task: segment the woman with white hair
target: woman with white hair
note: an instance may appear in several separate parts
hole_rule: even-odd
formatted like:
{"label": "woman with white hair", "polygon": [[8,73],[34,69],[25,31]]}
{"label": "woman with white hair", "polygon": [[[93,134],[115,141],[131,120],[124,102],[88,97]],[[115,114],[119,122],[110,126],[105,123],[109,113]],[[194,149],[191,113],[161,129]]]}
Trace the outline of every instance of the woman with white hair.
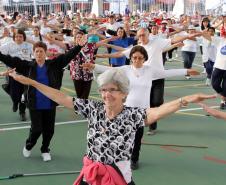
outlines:
{"label": "woman with white hair", "polygon": [[[145,65],[145,63],[148,59],[148,54],[146,50],[143,46],[137,45],[132,48],[129,54],[130,62],[131,60],[131,65],[125,65],[117,68],[122,69],[125,74],[130,82],[130,91],[124,104],[127,106],[134,107],[146,108],[150,107],[150,101],[151,97],[150,94],[152,86],[152,81],[158,79],[175,76],[194,75],[198,75],[199,73],[198,71],[191,69],[178,69],[164,70],[154,67],[156,66]],[[133,171],[139,167],[139,153],[141,146],[141,140],[143,136],[144,129],[142,127],[138,129],[136,134],[133,153],[131,159],[131,164]],[[107,70],[112,67],[88,63],[82,64],[89,69],[93,69],[97,72],[103,72]]]}
{"label": "woman with white hair", "polygon": [[143,109],[145,108],[131,107],[125,106],[124,103],[129,92],[129,80],[126,75],[121,69],[114,68],[105,72],[98,77],[99,92],[101,93],[102,101],[75,98],[64,94],[60,91],[40,83],[32,79],[11,72],[9,75],[19,82],[35,88],[52,100],[68,108],[76,110],[74,112],[81,114],[88,119],[87,144],[87,149],[86,154],[83,160],[84,165],[78,178],[73,185],[90,184],[95,184],[98,182],[99,184],[126,185],[126,184],[131,185],[135,184],[132,179],[132,174],[130,165],[130,161],[136,132],[138,128],[151,124],[157,120],[173,113],[183,106],[187,106],[190,103],[196,103],[206,99],[215,98],[214,95],[197,94],[186,96],[164,104],[160,107]]}

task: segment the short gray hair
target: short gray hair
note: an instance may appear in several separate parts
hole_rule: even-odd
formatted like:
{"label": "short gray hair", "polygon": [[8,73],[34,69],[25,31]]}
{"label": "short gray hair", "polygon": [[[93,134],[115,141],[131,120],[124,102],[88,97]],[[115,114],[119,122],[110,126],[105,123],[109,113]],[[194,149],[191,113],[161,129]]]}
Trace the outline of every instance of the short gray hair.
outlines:
{"label": "short gray hair", "polygon": [[116,68],[112,68],[99,75],[97,79],[98,86],[101,87],[104,85],[111,83],[112,83],[118,86],[119,90],[124,93],[128,94],[129,92],[129,80],[125,73],[122,69]]}

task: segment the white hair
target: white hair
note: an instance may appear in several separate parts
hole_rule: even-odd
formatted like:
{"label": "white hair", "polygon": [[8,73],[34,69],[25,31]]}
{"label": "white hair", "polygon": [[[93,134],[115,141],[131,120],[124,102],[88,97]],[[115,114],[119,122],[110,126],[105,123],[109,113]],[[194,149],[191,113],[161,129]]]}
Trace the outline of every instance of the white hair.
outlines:
{"label": "white hair", "polygon": [[102,86],[107,84],[112,83],[118,86],[119,90],[124,93],[128,94],[129,90],[129,80],[128,78],[122,70],[118,68],[113,68],[106,71],[100,75],[98,76],[97,81],[99,87],[103,87]]}

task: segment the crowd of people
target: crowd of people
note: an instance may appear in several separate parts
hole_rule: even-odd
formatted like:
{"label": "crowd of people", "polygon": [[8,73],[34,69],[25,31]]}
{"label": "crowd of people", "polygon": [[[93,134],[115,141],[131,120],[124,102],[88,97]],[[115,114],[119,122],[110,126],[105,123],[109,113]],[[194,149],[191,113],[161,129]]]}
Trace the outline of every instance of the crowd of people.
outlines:
{"label": "crowd of people", "polygon": [[[226,120],[226,114],[218,110],[210,108],[200,101],[217,97],[200,93],[183,97],[164,104],[164,90],[165,78],[176,76],[184,76],[188,80],[194,75],[200,75],[199,71],[192,68],[197,52],[201,52],[204,71],[206,75],[206,85],[212,87],[221,97],[220,109],[226,109],[226,16],[195,16],[181,15],[180,18],[169,17],[166,13],[134,15],[126,14],[124,16],[111,14],[106,17],[97,17],[93,15],[86,17],[79,13],[71,15],[59,16],[55,14],[46,15],[43,13],[38,16],[25,16],[18,14],[10,19],[0,15],[0,21],[2,32],[0,39],[0,61],[5,64],[8,70],[0,73],[1,76],[6,76],[6,81],[3,87],[7,92],[12,100],[12,112],[19,112],[21,122],[27,120],[26,109],[27,107],[32,124],[22,152],[24,157],[30,157],[32,149],[42,134],[41,155],[44,161],[51,161],[50,148],[51,140],[54,134],[56,107],[59,104],[74,110],[88,119],[87,144],[87,151],[83,160],[84,164],[79,177],[74,184],[126,184],[130,185],[134,184],[131,169],[136,170],[139,166],[139,154],[145,125],[149,127],[147,134],[152,135],[156,134],[158,120],[173,113],[183,106],[187,106],[190,103],[197,103],[211,115]],[[59,91],[61,86],[64,73],[69,68],[77,97],[67,96]],[[176,69],[164,70],[165,63],[173,61],[173,52],[180,50],[184,64],[183,69]],[[95,71],[101,73],[97,80],[102,101],[96,101],[88,99]],[[109,66],[95,64],[96,58],[109,58]],[[98,52],[98,47],[105,47],[107,53]],[[95,173],[96,177],[91,176]]]}

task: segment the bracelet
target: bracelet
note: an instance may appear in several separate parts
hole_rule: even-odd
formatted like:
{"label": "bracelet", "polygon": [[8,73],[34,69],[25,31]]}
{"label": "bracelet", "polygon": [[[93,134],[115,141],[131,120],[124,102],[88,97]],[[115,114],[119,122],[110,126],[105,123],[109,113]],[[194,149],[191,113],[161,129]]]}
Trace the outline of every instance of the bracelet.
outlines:
{"label": "bracelet", "polygon": [[179,99],[180,107],[186,107],[188,103],[185,99],[184,101],[182,97],[180,98]]}

